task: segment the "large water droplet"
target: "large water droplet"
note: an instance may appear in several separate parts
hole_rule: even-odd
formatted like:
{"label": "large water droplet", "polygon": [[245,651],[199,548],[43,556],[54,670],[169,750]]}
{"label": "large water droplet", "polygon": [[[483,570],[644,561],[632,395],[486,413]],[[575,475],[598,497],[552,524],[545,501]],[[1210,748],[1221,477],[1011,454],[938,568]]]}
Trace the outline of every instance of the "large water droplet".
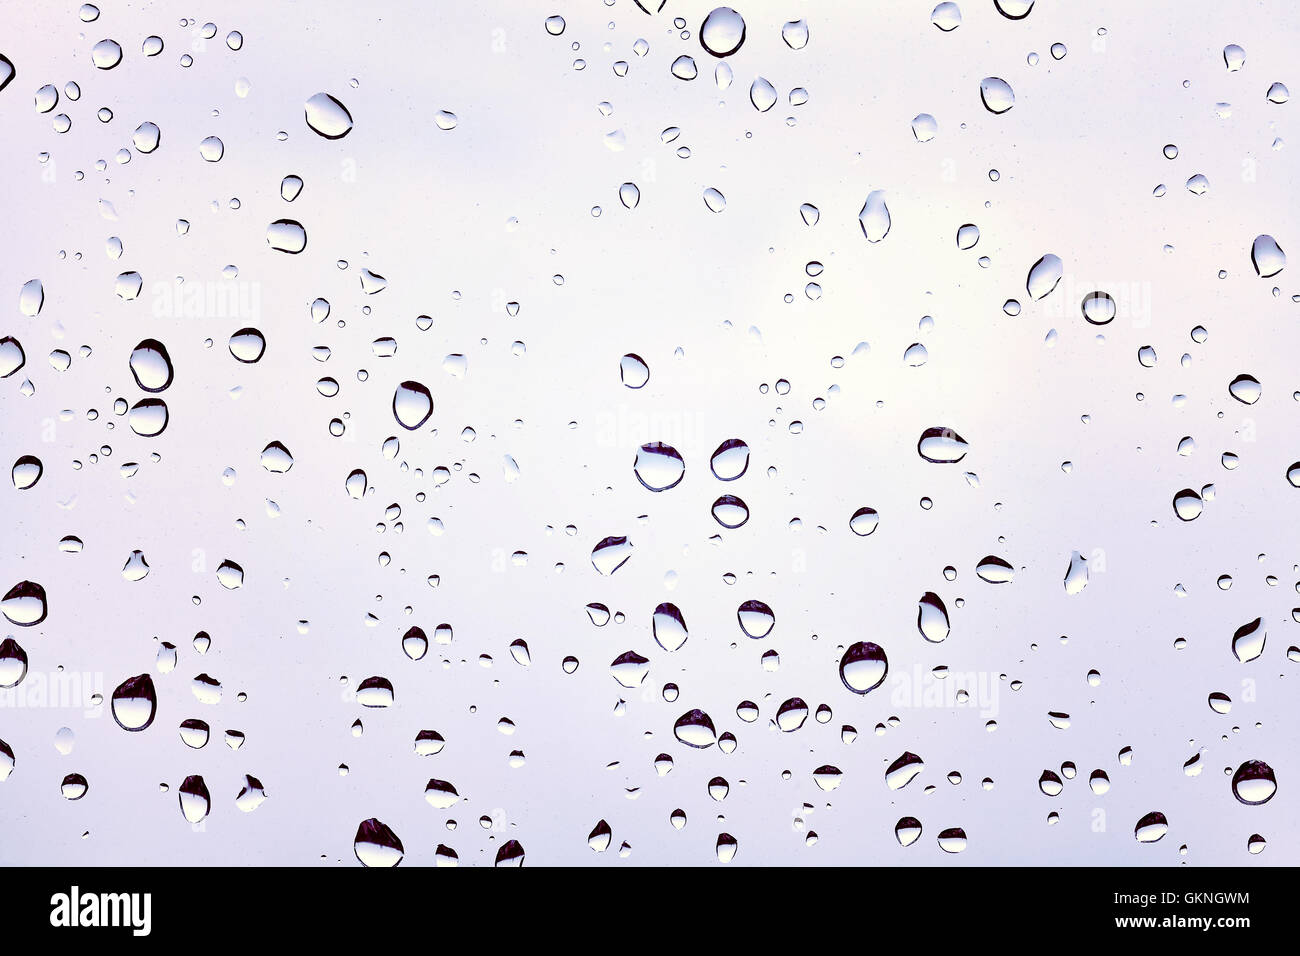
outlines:
{"label": "large water droplet", "polygon": [[1237,800],[1243,804],[1255,806],[1264,804],[1271,800],[1277,792],[1277,783],[1275,773],[1267,763],[1259,760],[1249,760],[1239,765],[1232,778],[1232,791]]}
{"label": "large water droplet", "polygon": [[676,739],[688,746],[698,749],[705,749],[713,745],[716,741],[716,731],[713,723],[708,714],[698,709],[694,709],[680,716],[674,724],[674,735]]}
{"label": "large water droplet", "polygon": [[869,242],[875,243],[883,240],[889,233],[891,226],[891,220],[890,213],[886,204],[884,190],[874,190],[869,193],[859,213],[858,219],[863,233]]}
{"label": "large water droplet", "polygon": [[113,692],[111,699],[111,713],[118,726],[127,731],[135,732],[147,729],[154,720],[157,706],[157,696],[151,676],[146,673],[128,679],[119,685]]}
{"label": "large water droplet", "polygon": [[166,390],[172,384],[174,371],[169,353],[163,342],[150,338],[141,341],[133,350],[129,359],[129,366],[138,387],[147,392],[156,393]]}
{"label": "large water droplet", "polygon": [[670,652],[678,651],[686,642],[689,636],[687,626],[681,611],[677,606],[671,603],[661,603],[655,609],[652,616],[652,632],[655,640],[661,647]]}
{"label": "large water droplet", "polygon": [[925,592],[918,601],[918,611],[917,626],[923,638],[932,643],[939,643],[946,639],[950,630],[948,611],[942,599],[933,592]]}
{"label": "large water droplet", "polygon": [[699,38],[701,45],[707,52],[716,57],[726,57],[736,52],[742,45],[746,37],[746,25],[740,14],[730,7],[719,7],[711,11],[704,20],[699,31]]}
{"label": "large water droplet", "polygon": [[386,825],[374,817],[360,823],[354,838],[354,853],[364,867],[394,867],[400,863],[404,855],[404,847],[397,835]]}
{"label": "large water droplet", "polygon": [[12,587],[0,601],[0,611],[8,621],[16,625],[27,627],[38,625],[46,618],[48,605],[45,589],[39,584],[29,581],[22,581]]}
{"label": "large water droplet", "polygon": [[980,81],[980,95],[983,104],[988,111],[995,114],[1001,114],[1011,109],[1015,103],[1014,93],[1010,85],[1002,78],[989,76]]}
{"label": "large water droplet", "polygon": [[883,648],[872,642],[858,642],[849,646],[842,657],[839,666],[839,675],[844,686],[855,694],[866,694],[880,686],[886,678],[888,671],[888,663],[887,656]]}
{"label": "large water droplet", "polygon": [[968,443],[954,430],[944,427],[929,427],[920,435],[917,447],[918,453],[925,461],[933,463],[959,463],[965,456],[968,450]]}
{"label": "large water droplet", "polygon": [[775,626],[775,616],[770,606],[759,600],[746,600],[738,607],[737,614],[738,621],[742,630],[746,636],[752,639],[761,639],[767,636]]}
{"label": "large water droplet", "polygon": [[1063,273],[1063,261],[1054,254],[1049,253],[1038,260],[1029,270],[1026,282],[1026,288],[1031,298],[1038,300],[1044,298],[1054,290],[1062,277]]}
{"label": "large water droplet", "polygon": [[430,391],[421,383],[414,381],[403,381],[395,390],[392,405],[394,417],[403,428],[414,430],[419,428],[430,418],[434,405]]}
{"label": "large water droplet", "polygon": [[661,492],[676,487],[684,476],[685,466],[684,461],[675,448],[660,442],[650,442],[639,447],[634,463],[634,472],[642,486],[653,492]]}
{"label": "large water droplet", "polygon": [[305,119],[309,128],[326,139],[337,140],[347,135],[353,128],[352,116],[342,102],[327,93],[319,92],[308,99],[305,104]]}

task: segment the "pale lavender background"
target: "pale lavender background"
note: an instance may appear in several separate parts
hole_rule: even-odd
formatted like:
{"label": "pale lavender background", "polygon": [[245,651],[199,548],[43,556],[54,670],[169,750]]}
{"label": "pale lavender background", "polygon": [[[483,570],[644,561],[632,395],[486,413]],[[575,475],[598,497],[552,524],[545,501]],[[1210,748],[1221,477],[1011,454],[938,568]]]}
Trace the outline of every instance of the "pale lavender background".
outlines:
{"label": "pale lavender background", "polygon": [[[102,674],[105,694],[125,677],[152,670],[161,697],[155,726],[138,735],[77,709],[0,709],[0,733],[19,761],[0,789],[0,863],[349,864],[357,822],[377,815],[404,840],[407,864],[432,864],[437,843],[487,865],[504,839],[519,839],[531,864],[617,864],[696,865],[712,864],[719,831],[739,838],[738,864],[1295,864],[1296,642],[1296,495],[1283,475],[1300,455],[1292,269],[1267,282],[1251,272],[1249,243],[1262,232],[1297,250],[1297,171],[1287,138],[1296,104],[1268,104],[1268,85],[1294,77],[1297,32],[1287,3],[1039,4],[1019,23],[971,0],[953,34],[929,25],[930,3],[743,3],[749,34],[724,93],[694,35],[710,4],[670,2],[656,17],[617,4],[105,4],[98,22],[81,24],[76,6],[7,5],[3,46],[19,75],[0,95],[5,130],[4,328],[27,348],[27,368],[0,384],[3,462],[37,453],[47,470],[34,490],[6,488],[1,587],[29,577],[48,588],[51,614],[40,628],[11,628],[37,670]],[[978,708],[914,707],[882,690],[854,698],[835,676],[843,645],[877,640],[900,675],[944,664],[996,684],[996,734]],[[165,340],[177,365],[166,434],[141,440],[111,413],[113,398],[139,399],[126,358],[144,336]],[[259,314],[158,316],[159,283],[219,286],[234,264]],[[434,391],[433,432],[403,433],[398,461],[383,460],[394,384],[413,377]],[[653,496],[631,474],[637,444],[671,442],[688,461],[682,485]],[[740,738],[735,754],[689,751],[671,738],[674,719],[695,706]],[[1281,791],[1266,807],[1237,804],[1222,771],[1252,757],[1272,763]],[[1047,251],[1067,264],[1057,292],[1010,319],[999,308]],[[306,129],[302,102],[322,89],[346,102],[357,126],[336,143]],[[928,425],[953,426],[972,443],[962,465],[926,465],[914,448]],[[649,615],[665,599],[683,608],[692,638],[673,656],[653,645]],[[927,646],[915,631],[916,597],[939,591],[954,617],[948,642]],[[729,436],[754,449],[746,478],[726,486],[708,475],[708,453]],[[178,813],[175,787],[197,772],[213,790],[213,813],[197,832]],[[782,700],[797,695],[835,715],[787,736],[766,726]],[[894,227],[881,244],[866,243],[855,217],[870,190],[886,189]],[[63,136],[31,104],[37,87],[80,83]],[[598,539],[630,534],[637,553],[612,579],[597,576],[588,555]],[[1228,650],[1234,627],[1263,614],[1270,632],[1264,657],[1244,666]],[[1077,299],[1097,287],[1133,306],[1102,331],[1083,324]],[[416,664],[401,655],[400,633],[447,622],[456,639]],[[762,643],[739,634],[734,608],[748,597],[771,603],[779,624]],[[309,249],[294,259],[267,249],[265,224],[284,216],[306,224]],[[606,664],[628,648],[653,660],[643,694],[620,688]],[[1072,550],[1104,554],[1105,569],[1075,598],[1060,585]],[[372,673],[394,681],[397,706],[365,713],[346,692]],[[224,344],[244,324],[262,328],[270,345],[259,365],[238,366]],[[120,167],[112,157],[144,120],[162,127],[162,148]],[[883,768],[906,749],[924,756],[926,772],[898,794],[884,787]],[[1173,519],[1173,493],[1214,482],[1219,493],[1193,524]],[[986,74],[1007,79],[1018,103],[1002,117],[983,111],[977,85]],[[754,517],[727,533],[707,513],[722,492],[741,494]],[[650,386],[635,393],[619,385],[618,358],[631,350],[651,363]],[[1058,799],[1037,792],[1037,774],[1071,759],[1081,772]],[[985,553],[1013,560],[1016,582],[996,589],[973,576]],[[421,799],[430,776],[452,781],[465,800],[443,813]],[[271,797],[251,815],[233,805],[245,772],[261,778]],[[289,475],[262,472],[257,453],[278,438],[297,459]],[[1164,841],[1139,846],[1132,825],[1151,809],[1170,817]],[[175,734],[187,716],[210,721],[214,741],[193,752]],[[1257,406],[1234,403],[1225,386],[1243,371],[1264,384]],[[89,49],[104,36],[123,43],[122,65],[95,71]],[[224,682],[221,705],[198,704],[188,682],[202,671]],[[46,286],[41,316],[21,316],[16,293],[33,276]],[[762,115],[747,100],[756,74],[776,85],[782,101]],[[850,535],[847,518],[866,503],[883,515],[873,537]],[[582,608],[592,600],[626,612],[627,623],[592,628]],[[118,301],[113,277],[132,268],[146,280],[141,300]],[[448,738],[443,754],[418,759],[410,744],[421,727]],[[922,841],[902,850],[891,832],[902,814],[923,820]],[[806,50],[786,49],[780,24],[803,16],[811,26]],[[245,566],[245,587],[226,593],[214,576],[224,557]],[[933,837],[951,825],[967,829],[967,852],[947,857]],[[344,495],[344,477],[361,466],[376,491],[361,503]],[[585,836],[602,817],[614,828],[611,851],[593,855]],[[908,123],[921,111],[938,118],[937,139],[918,145]],[[71,771],[90,779],[87,798],[65,802],[57,785]],[[838,791],[818,791],[810,771],[826,763],[845,771]],[[667,72],[677,54],[695,55],[701,76],[685,84]],[[803,297],[807,261],[825,263],[820,302]],[[136,547],[153,570],[134,585],[118,573]],[[405,534],[375,533],[389,502],[401,503]],[[174,673],[153,670],[160,640],[181,649]],[[212,134],[226,142],[220,164],[202,162],[197,143]],[[953,238],[964,221],[980,225],[980,245],[961,253]],[[380,296],[360,295],[360,267],[389,278]],[[289,172],[307,183],[291,206],[277,192]],[[1246,48],[1246,69],[1226,72],[1224,44]],[[316,295],[335,306],[323,327],[307,316]],[[441,370],[449,352],[469,357],[463,380]],[[930,349],[924,368],[900,361],[914,340]],[[373,357],[370,341],[396,336],[396,358]],[[506,648],[523,636],[533,665],[519,668]],[[1226,718],[1205,705],[1212,690],[1234,697]],[[640,185],[639,209],[618,204],[623,181]],[[720,216],[700,199],[710,185],[728,196]],[[1087,790],[1092,768],[1111,774],[1106,796]],[[733,785],[722,804],[705,791],[715,774]],[[76,731],[71,756],[53,748],[60,726]],[[734,716],[746,697],[763,709],[755,725]],[[329,401],[312,386],[327,373],[343,386]],[[1202,747],[1205,771],[1189,779],[1180,766]],[[49,368],[51,348],[74,353],[68,372]],[[347,438],[329,438],[326,422],[347,411]],[[85,538],[83,554],[58,552],[63,534]],[[220,741],[227,726],[248,734],[239,752]],[[166,39],[160,57],[140,55],[147,34]],[[1197,172],[1212,184],[1199,198],[1182,187]],[[822,210],[815,229],[798,218],[802,201]],[[189,643],[200,628],[214,637],[204,658]],[[542,28],[552,12],[569,21],[562,38]],[[651,765],[661,750],[677,761],[665,779]],[[1145,343],[1160,353],[1154,370],[1135,361]],[[1262,857],[1245,852],[1253,832],[1270,840]],[[759,666],[768,647],[781,651],[778,673]],[[1069,731],[1048,725],[1049,710],[1070,712]],[[503,480],[503,455],[520,463],[519,480]],[[211,18],[218,37],[197,45],[197,28]],[[104,256],[109,235],[126,245],[120,261]],[[437,490],[430,471],[463,465]],[[758,389],[785,377],[789,395]]]}

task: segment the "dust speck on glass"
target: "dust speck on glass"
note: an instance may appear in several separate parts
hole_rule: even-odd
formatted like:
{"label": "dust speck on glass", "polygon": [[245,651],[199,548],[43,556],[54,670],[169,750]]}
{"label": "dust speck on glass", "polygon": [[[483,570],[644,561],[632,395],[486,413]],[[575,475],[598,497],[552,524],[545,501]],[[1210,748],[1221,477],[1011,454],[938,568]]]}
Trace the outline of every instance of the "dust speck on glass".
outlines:
{"label": "dust speck on glass", "polygon": [[433,19],[403,3],[329,4],[309,35],[295,6],[265,4],[213,23],[166,3],[7,10],[0,69],[6,216],[0,325],[0,442],[9,472],[0,571],[0,809],[19,826],[0,841],[3,864],[658,865],[1222,864],[1300,861],[1295,766],[1300,747],[1300,328],[1286,250],[1300,248],[1300,171],[1287,148],[1299,26],[1280,1],[1242,7],[1228,22],[1208,0],[1166,11],[1136,3],[699,4],[670,0],[450,5]]}

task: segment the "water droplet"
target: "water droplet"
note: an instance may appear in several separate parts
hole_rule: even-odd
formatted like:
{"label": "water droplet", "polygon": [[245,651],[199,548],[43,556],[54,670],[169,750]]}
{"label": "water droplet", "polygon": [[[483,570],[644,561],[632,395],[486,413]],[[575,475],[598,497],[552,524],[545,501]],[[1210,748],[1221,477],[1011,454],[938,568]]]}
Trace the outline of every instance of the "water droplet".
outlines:
{"label": "water droplet", "polygon": [[394,417],[403,428],[414,430],[419,428],[430,418],[434,405],[430,391],[421,383],[413,381],[403,381],[395,390],[392,405]]}
{"label": "water droplet", "polygon": [[916,777],[925,767],[921,757],[911,752],[905,752],[888,766],[885,772],[885,781],[890,790],[901,790]]}
{"label": "water droplet", "polygon": [[16,625],[26,627],[38,625],[46,619],[48,605],[45,589],[39,584],[29,581],[22,581],[12,587],[0,601],[0,611],[9,622]]}
{"label": "water droplet", "polygon": [[19,341],[11,336],[0,337],[0,378],[7,378],[22,368],[25,363],[25,353]]}
{"label": "water droplet", "polygon": [[1014,575],[1014,570],[1011,564],[1000,557],[989,555],[980,560],[976,567],[976,573],[979,578],[987,583],[996,584],[1012,583]]}
{"label": "water droplet", "polygon": [[1141,843],[1152,843],[1157,842],[1165,836],[1168,831],[1168,822],[1166,816],[1158,811],[1153,811],[1140,818],[1135,827],[1135,839]]}
{"label": "water droplet", "polygon": [[7,637],[0,644],[0,688],[6,689],[15,687],[22,682],[28,671],[28,656],[25,650],[11,637]]}
{"label": "water droplet", "polygon": [[917,142],[926,143],[934,139],[938,131],[938,124],[934,117],[927,113],[922,113],[914,117],[911,124],[912,131]]}
{"label": "water droplet", "polygon": [[920,435],[917,447],[918,453],[923,460],[933,463],[959,463],[965,456],[968,450],[968,443],[954,430],[944,427],[929,427]]}
{"label": "water droplet", "polygon": [[856,510],[851,517],[849,523],[850,529],[859,536],[868,536],[875,531],[879,523],[879,516],[876,509],[864,506]]}
{"label": "water droplet", "polygon": [[280,219],[272,222],[267,226],[266,235],[267,244],[274,250],[295,255],[301,253],[307,246],[307,236],[305,228],[299,222],[289,219]]}
{"label": "water droplet", "polygon": [[611,536],[603,539],[594,547],[591,556],[592,564],[600,574],[607,576],[612,574],[622,567],[630,557],[633,550],[633,545],[626,536]]}
{"label": "water droplet", "polygon": [[917,626],[923,638],[932,643],[939,643],[945,640],[949,634],[950,626],[947,608],[941,598],[933,592],[926,591],[918,601],[918,611]]}
{"label": "water droplet", "polygon": [[211,806],[211,797],[203,777],[198,775],[192,775],[185,778],[178,789],[178,798],[180,809],[185,820],[193,825],[202,822],[208,814]]}
{"label": "water droplet", "polygon": [[707,52],[716,57],[726,57],[736,52],[742,45],[746,37],[746,25],[740,14],[730,7],[718,7],[711,11],[702,22],[699,32],[700,44]]}
{"label": "water droplet", "polygon": [[110,703],[112,715],[118,726],[127,731],[134,732],[145,730],[150,726],[154,719],[157,707],[157,696],[151,676],[146,673],[128,679],[119,685],[113,692]]}
{"label": "water droplet", "polygon": [[1108,293],[1100,291],[1094,291],[1084,297],[1081,304],[1082,313],[1087,322],[1094,325],[1105,325],[1112,321],[1116,314],[1116,305],[1114,300]]}
{"label": "water droplet", "polygon": [[1037,300],[1043,299],[1055,289],[1063,274],[1063,261],[1055,255],[1049,253],[1038,260],[1029,271],[1026,282],[1026,289],[1031,298]]}
{"label": "water droplet", "polygon": [[1011,109],[1015,103],[1014,92],[1008,83],[1002,78],[989,76],[980,81],[980,95],[983,104],[988,111],[995,114],[1001,114]]}
{"label": "water droplet", "polygon": [[1089,584],[1089,568],[1087,560],[1079,551],[1073,551],[1070,560],[1063,582],[1065,591],[1069,596],[1078,594]]}
{"label": "water droplet", "polygon": [[1241,374],[1232,380],[1228,389],[1231,396],[1238,401],[1248,405],[1256,403],[1261,396],[1262,387],[1259,381],[1251,375]]}
{"label": "water droplet", "polygon": [[807,22],[803,20],[785,22],[782,27],[781,34],[784,41],[790,49],[798,51],[805,48],[809,40],[809,30]]}
{"label": "water droplet", "polygon": [[219,162],[224,157],[224,143],[218,136],[209,136],[200,141],[199,150],[201,156],[206,162],[213,163]]}
{"label": "water droplet", "polygon": [[1286,263],[1285,253],[1272,236],[1263,234],[1256,237],[1252,244],[1251,255],[1251,260],[1257,275],[1263,278],[1269,278],[1276,275],[1282,271]]}
{"label": "water droplet", "polygon": [[1231,784],[1233,793],[1237,800],[1246,805],[1257,806],[1266,803],[1272,799],[1277,791],[1277,783],[1275,773],[1267,763],[1259,760],[1248,760],[1240,765],[1233,775]]}
{"label": "water droplet", "polygon": [[309,128],[326,139],[337,140],[347,135],[353,129],[353,118],[342,102],[327,93],[319,92],[308,99],[305,103],[305,120]]}
{"label": "water droplet", "polygon": [[359,825],[354,840],[354,852],[361,864],[367,867],[393,867],[400,863],[404,855],[404,848],[400,839],[388,826],[374,817],[364,821]]}
{"label": "water droplet", "polygon": [[101,70],[110,70],[119,64],[122,58],[122,48],[117,42],[111,39],[104,39],[99,41],[92,47],[91,56],[94,66]]}
{"label": "water droplet", "polygon": [[12,467],[11,476],[14,487],[19,490],[26,490],[34,487],[43,475],[43,464],[39,458],[31,455],[23,455],[17,459]]}
{"label": "water droplet", "polygon": [[1184,489],[1175,494],[1173,501],[1173,506],[1176,516],[1183,521],[1191,521],[1200,516],[1203,510],[1203,500],[1200,494],[1192,489]]}
{"label": "water droplet", "polygon": [[863,233],[869,242],[875,243],[883,240],[889,233],[891,226],[891,216],[885,201],[885,192],[881,190],[874,190],[869,193],[859,214],[858,218]]}
{"label": "water droplet", "polygon": [[759,600],[747,600],[738,607],[737,616],[741,628],[747,637],[754,639],[762,639],[772,632],[775,624],[775,616],[770,606]]}
{"label": "water droplet", "polygon": [[713,723],[708,714],[698,709],[694,709],[680,716],[674,724],[674,735],[676,739],[690,747],[698,749],[706,749],[716,742],[716,731]]}
{"label": "water droplet", "polygon": [[137,386],[144,391],[152,393],[162,392],[172,384],[174,371],[169,352],[164,344],[155,339],[143,339],[133,350],[129,359],[129,367]]}
{"label": "water droplet", "polygon": [[620,379],[623,385],[632,389],[642,388],[648,381],[650,374],[648,364],[640,356],[629,352],[620,359]]}
{"label": "water droplet", "polygon": [[950,32],[960,26],[962,22],[962,15],[956,2],[941,2],[931,12],[931,22],[939,29],[944,32]]}
{"label": "water droplet", "polygon": [[866,694],[880,686],[886,678],[888,671],[888,663],[887,656],[883,648],[873,642],[858,642],[849,646],[842,657],[839,666],[839,674],[842,682],[846,688],[856,694]]}
{"label": "water droplet", "polygon": [[742,440],[733,438],[722,442],[713,453],[710,460],[710,469],[715,477],[723,481],[737,480],[746,473],[749,462],[749,446]]}
{"label": "water droplet", "polygon": [[652,442],[640,446],[634,462],[634,472],[642,486],[653,492],[660,492],[676,487],[684,477],[685,467],[684,460],[674,447],[658,442]]}
{"label": "water droplet", "polygon": [[744,525],[749,520],[749,509],[743,500],[735,495],[721,495],[714,501],[711,511],[714,518],[722,527],[729,529],[735,529]]}

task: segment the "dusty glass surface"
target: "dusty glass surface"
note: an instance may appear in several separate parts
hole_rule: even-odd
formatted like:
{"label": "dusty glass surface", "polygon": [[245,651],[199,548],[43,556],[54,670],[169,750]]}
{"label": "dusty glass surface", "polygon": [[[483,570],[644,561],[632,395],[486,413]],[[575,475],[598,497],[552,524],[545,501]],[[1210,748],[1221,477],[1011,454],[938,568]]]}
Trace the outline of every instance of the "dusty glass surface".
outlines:
{"label": "dusty glass surface", "polygon": [[1300,620],[1300,334],[1287,252],[1300,247],[1292,117],[1297,26],[1288,4],[980,3],[617,3],[415,3],[5,5],[0,87],[7,225],[0,282],[0,441],[6,466],[0,609],[0,864],[632,865],[1295,864]]}

